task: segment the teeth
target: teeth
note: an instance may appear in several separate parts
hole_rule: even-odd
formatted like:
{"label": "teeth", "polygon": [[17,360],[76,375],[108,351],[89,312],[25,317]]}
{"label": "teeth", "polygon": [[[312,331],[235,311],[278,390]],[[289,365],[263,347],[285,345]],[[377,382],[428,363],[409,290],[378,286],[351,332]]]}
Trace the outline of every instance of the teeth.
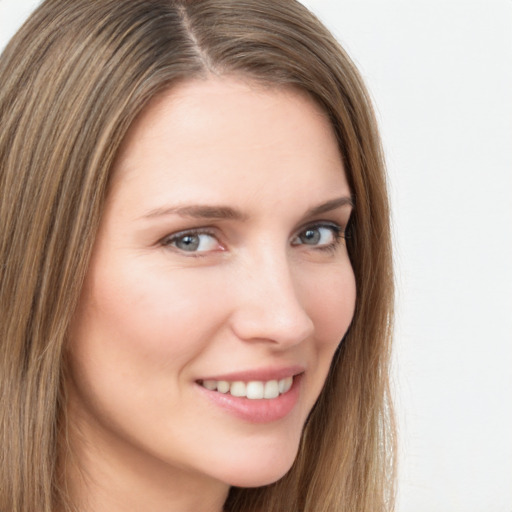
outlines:
{"label": "teeth", "polygon": [[229,392],[232,396],[239,397],[246,397],[249,399],[271,399],[276,398],[280,395],[289,391],[293,383],[293,377],[289,377],[280,380],[262,381],[251,381],[246,383],[242,381],[237,381],[231,382],[225,381],[205,380],[201,382],[202,386],[211,391],[217,391],[224,394]]}
{"label": "teeth", "polygon": [[[230,386],[229,382],[225,381],[218,381],[216,387],[217,391],[222,392],[220,393],[225,393],[229,392],[230,388]],[[214,383],[214,387],[215,385],[215,381],[211,381]],[[213,389],[214,390],[215,390],[215,386]]]}
{"label": "teeth", "polygon": [[265,383],[263,395],[263,398],[268,399],[276,398],[279,394],[279,385],[278,381],[274,380]]}
{"label": "teeth", "polygon": [[291,387],[293,382],[293,378],[291,377],[289,377],[285,379],[279,381],[279,391],[280,393],[284,393],[288,391]]}
{"label": "teeth", "polygon": [[247,388],[245,383],[240,381],[236,381],[231,384],[230,388],[230,392],[232,396],[238,397],[242,397],[246,396],[246,388]]}
{"label": "teeth", "polygon": [[[206,380],[202,382],[203,387],[204,387],[209,390],[217,390],[218,383],[217,382],[217,381],[210,380]],[[229,387],[228,388],[229,390]]]}
{"label": "teeth", "polygon": [[263,382],[257,381],[252,381],[247,384],[246,389],[246,394],[247,398],[252,399],[262,399],[264,396],[264,388],[265,386]]}

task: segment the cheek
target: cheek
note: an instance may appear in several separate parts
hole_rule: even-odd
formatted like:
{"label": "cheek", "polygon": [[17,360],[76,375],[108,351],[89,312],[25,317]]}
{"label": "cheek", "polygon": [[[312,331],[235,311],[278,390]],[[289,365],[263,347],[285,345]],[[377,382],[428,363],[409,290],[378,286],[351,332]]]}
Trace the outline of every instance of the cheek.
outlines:
{"label": "cheek", "polygon": [[101,265],[88,278],[74,323],[70,332],[70,361],[71,369],[79,388],[87,392],[94,401],[104,401],[107,389],[111,402],[120,403],[128,396],[151,396],[165,389],[169,399],[180,394],[181,375],[189,363],[199,356],[218,325],[219,320],[205,303],[208,294],[201,293],[202,287],[191,276],[176,272],[165,278],[163,272],[149,272],[134,265],[125,267]]}
{"label": "cheek", "polygon": [[[172,354],[174,359],[179,358],[181,353],[186,354],[196,349],[193,339],[199,342],[206,334],[200,335],[199,328],[209,322],[197,322],[208,317],[208,293],[201,292],[205,286],[193,273],[152,271],[133,265],[127,268],[117,270],[114,275],[105,276],[100,273],[94,276],[85,299],[89,327],[94,326],[102,336],[109,336],[107,342],[119,346],[122,340],[123,349],[137,349],[149,356],[153,354],[158,357],[164,353]],[[214,318],[209,318],[213,329],[215,325]]]}
{"label": "cheek", "polygon": [[[162,402],[172,408],[174,404],[180,404],[189,391],[190,364],[200,357],[219,324],[219,313],[207,308],[205,286],[212,283],[201,283],[185,272],[170,272],[168,276],[160,270],[147,271],[133,263],[125,266],[97,265],[88,277],[70,334],[68,357],[70,372],[69,391],[76,417],[84,417],[86,422],[123,432],[134,430],[148,432],[160,425],[169,425],[170,417],[162,408]],[[138,424],[135,417],[141,420]]]}
{"label": "cheek", "polygon": [[356,287],[354,274],[350,266],[344,264],[337,267],[322,271],[304,281],[302,285],[305,307],[308,311],[315,325],[316,338],[321,347],[332,354],[345,334],[353,318],[356,300]]}
{"label": "cheek", "polygon": [[356,297],[356,289],[355,278],[351,267],[345,263],[333,268],[322,268],[314,275],[305,273],[301,285],[304,306],[307,310],[315,325],[314,341],[310,347],[314,354],[310,359],[316,363],[312,365],[315,369],[310,378],[311,387],[314,391],[310,407],[312,407],[321,391],[330,368],[335,352],[346,333],[352,320],[355,309]]}

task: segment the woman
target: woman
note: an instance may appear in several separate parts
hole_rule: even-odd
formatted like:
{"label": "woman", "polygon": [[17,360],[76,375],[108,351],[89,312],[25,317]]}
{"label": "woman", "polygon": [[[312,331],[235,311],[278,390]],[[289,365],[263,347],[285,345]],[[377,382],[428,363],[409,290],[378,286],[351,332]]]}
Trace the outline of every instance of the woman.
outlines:
{"label": "woman", "polygon": [[291,1],[244,1],[46,0],[8,45],[0,61],[1,277],[1,420],[0,509],[15,512],[86,510],[371,511],[392,509],[393,429],[388,384],[392,283],[388,210],[382,159],[371,106],[357,71],[326,29],[301,5]]}

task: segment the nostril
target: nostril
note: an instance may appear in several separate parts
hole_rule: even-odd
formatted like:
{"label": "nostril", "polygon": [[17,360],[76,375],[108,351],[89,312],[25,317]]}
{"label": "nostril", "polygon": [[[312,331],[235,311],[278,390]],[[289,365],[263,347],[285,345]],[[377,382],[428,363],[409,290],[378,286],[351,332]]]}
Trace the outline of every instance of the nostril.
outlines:
{"label": "nostril", "polygon": [[314,331],[314,322],[303,302],[304,298],[298,293],[296,279],[290,267],[289,255],[286,253],[280,254],[268,249],[268,243],[263,251],[257,249],[250,255],[249,259],[244,259],[244,268],[231,289],[234,306],[232,310],[231,325],[234,332],[240,339],[249,340],[261,340],[288,345],[297,344],[310,337]]}
{"label": "nostril", "polygon": [[233,330],[238,337],[245,340],[264,340],[285,345],[292,345],[297,344],[309,338],[314,333],[314,324],[311,318],[305,311],[298,307],[286,310],[271,304],[267,307],[260,307],[246,304],[245,306],[240,306],[233,315],[231,323]]}

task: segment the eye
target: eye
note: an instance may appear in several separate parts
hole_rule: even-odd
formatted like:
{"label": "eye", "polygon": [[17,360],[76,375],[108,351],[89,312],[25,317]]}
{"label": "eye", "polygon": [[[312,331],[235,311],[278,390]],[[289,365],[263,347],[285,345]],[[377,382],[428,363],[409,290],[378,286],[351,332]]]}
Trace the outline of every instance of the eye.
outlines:
{"label": "eye", "polygon": [[336,247],[342,237],[342,228],[335,224],[319,224],[310,226],[298,233],[296,237],[292,241],[292,245],[306,245],[321,249],[327,249]]}
{"label": "eye", "polygon": [[207,232],[191,231],[187,231],[185,232],[177,233],[166,237],[161,242],[163,246],[176,248],[180,251],[191,253],[202,253],[219,250],[223,249],[216,237],[212,234]]}

